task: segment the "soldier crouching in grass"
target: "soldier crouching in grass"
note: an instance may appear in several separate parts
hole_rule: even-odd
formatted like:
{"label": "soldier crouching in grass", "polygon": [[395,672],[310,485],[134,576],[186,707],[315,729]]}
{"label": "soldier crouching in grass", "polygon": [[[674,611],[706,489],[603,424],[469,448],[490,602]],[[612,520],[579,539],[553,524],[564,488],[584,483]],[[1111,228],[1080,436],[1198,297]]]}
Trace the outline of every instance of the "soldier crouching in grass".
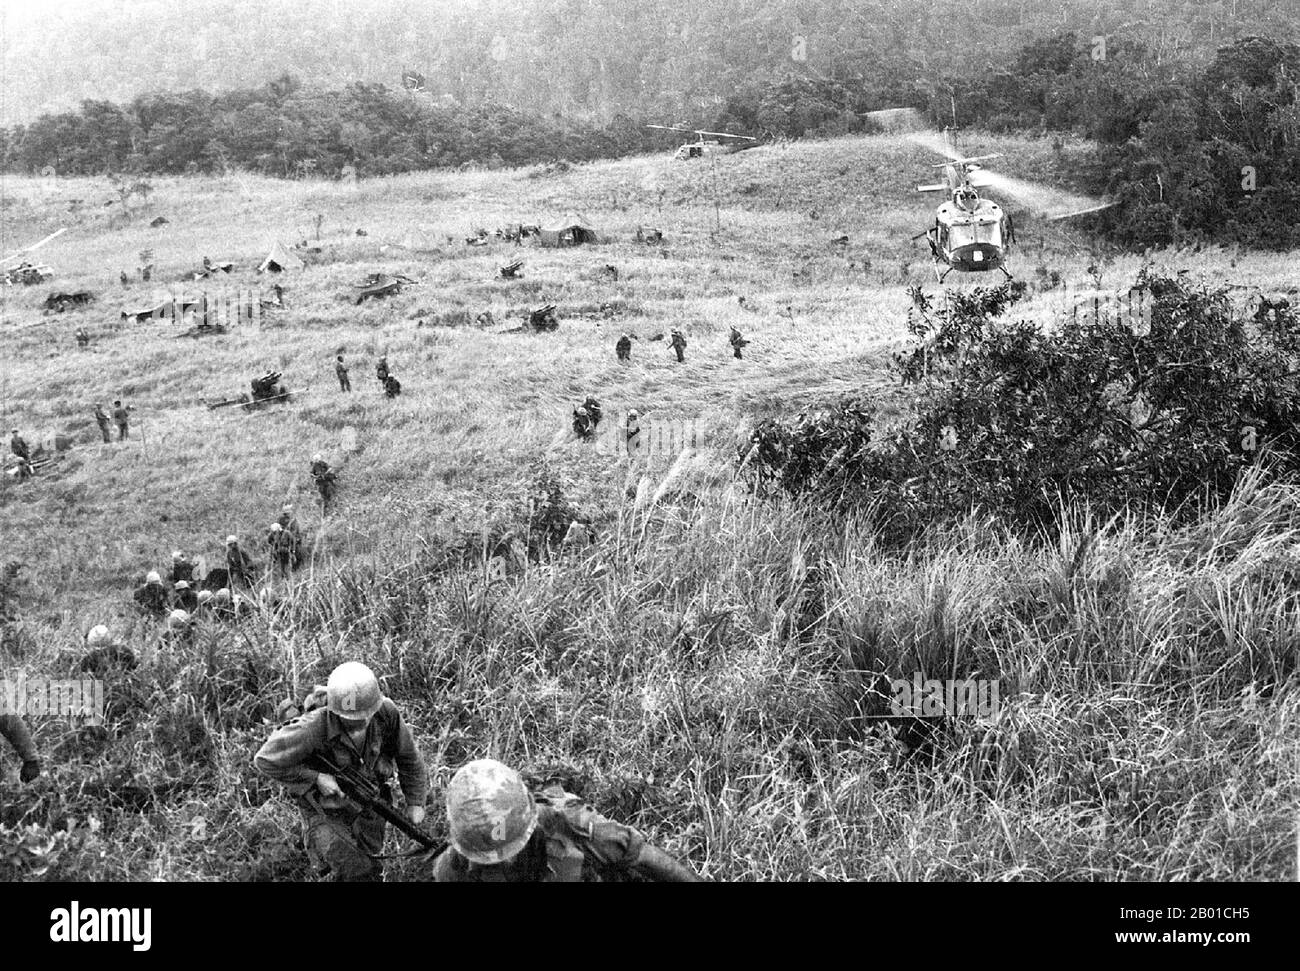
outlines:
{"label": "soldier crouching in grass", "polygon": [[598,882],[603,872],[630,873],[653,882],[701,882],[695,873],[649,843],[633,828],[607,819],[555,784],[532,794],[516,771],[495,760],[481,759],[463,766],[451,780],[446,795],[451,844],[434,862],[434,880],[440,882]]}
{"label": "soldier crouching in grass", "polygon": [[260,773],[285,784],[295,797],[304,820],[306,851],[319,872],[337,882],[382,880],[382,867],[378,859],[384,844],[386,821],[377,813],[345,795],[330,766],[339,771],[352,771],[378,786],[387,801],[390,781],[395,769],[405,798],[407,818],[417,827],[424,818],[428,784],[427,768],[395,704],[383,695],[374,673],[362,663],[346,662],[333,671],[324,690],[319,689],[305,702],[306,711],[286,722],[271,735],[254,759]]}

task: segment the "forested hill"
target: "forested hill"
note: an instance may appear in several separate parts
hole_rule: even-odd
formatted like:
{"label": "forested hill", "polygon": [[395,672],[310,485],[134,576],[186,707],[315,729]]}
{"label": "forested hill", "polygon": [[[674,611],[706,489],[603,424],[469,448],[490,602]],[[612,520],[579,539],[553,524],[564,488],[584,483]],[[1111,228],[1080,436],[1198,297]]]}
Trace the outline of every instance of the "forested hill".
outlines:
{"label": "forested hill", "polygon": [[403,69],[424,74],[429,97],[450,97],[470,108],[490,102],[604,124],[620,114],[691,122],[715,111],[729,93],[792,71],[870,87],[1002,67],[1026,41],[1066,30],[1142,43],[1160,59],[1191,65],[1208,59],[1216,47],[1248,34],[1292,40],[1300,30],[1300,4],[1292,0],[754,0],[299,0],[191,0],[183,5],[145,0],[8,0],[0,5],[3,63],[0,78],[0,121],[9,124],[76,107],[86,99],[124,103],[144,91],[228,90],[255,86],[289,73],[311,88],[338,89],[356,81],[398,85]]}

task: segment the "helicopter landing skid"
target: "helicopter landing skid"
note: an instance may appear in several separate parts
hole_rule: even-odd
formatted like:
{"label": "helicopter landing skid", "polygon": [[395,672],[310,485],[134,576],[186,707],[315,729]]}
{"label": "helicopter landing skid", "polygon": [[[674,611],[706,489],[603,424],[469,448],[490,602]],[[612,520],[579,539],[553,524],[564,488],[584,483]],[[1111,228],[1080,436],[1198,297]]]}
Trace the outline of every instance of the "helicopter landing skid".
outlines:
{"label": "helicopter landing skid", "polygon": [[[933,267],[938,284],[942,285],[947,277],[955,268],[948,264],[941,272],[937,263]],[[1006,280],[1014,280],[1014,275],[1002,265],[997,266],[1004,274]]]}

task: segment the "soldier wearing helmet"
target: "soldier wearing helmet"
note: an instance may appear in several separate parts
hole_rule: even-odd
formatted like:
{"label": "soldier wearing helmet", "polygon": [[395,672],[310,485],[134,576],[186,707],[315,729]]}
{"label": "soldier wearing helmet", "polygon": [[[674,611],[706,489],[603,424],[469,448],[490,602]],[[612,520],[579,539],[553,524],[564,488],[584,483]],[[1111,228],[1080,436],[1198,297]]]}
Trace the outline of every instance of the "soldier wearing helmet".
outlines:
{"label": "soldier wearing helmet", "polygon": [[428,786],[427,768],[395,704],[382,694],[377,678],[366,665],[350,661],[333,670],[325,687],[318,687],[304,704],[305,712],[287,721],[273,733],[255,757],[255,766],[263,775],[285,784],[295,797],[304,821],[306,850],[317,870],[337,881],[382,880],[382,868],[377,858],[384,844],[386,820],[346,796],[333,774],[312,767],[318,755],[342,769],[352,769],[379,785],[382,793],[391,798],[390,782],[395,770],[405,799],[407,817],[418,826],[424,817]]}
{"label": "soldier wearing helmet", "polygon": [[192,613],[197,609],[198,601],[196,593],[187,580],[177,580],[173,587],[173,606],[187,613]]}
{"label": "soldier wearing helmet", "polygon": [[293,551],[291,539],[279,523],[275,522],[270,525],[267,537],[267,544],[270,550],[272,561],[281,574],[287,574],[291,567]]}
{"label": "soldier wearing helmet", "polygon": [[323,510],[327,512],[336,491],[336,474],[331,468],[320,453],[316,453],[312,459],[310,470],[321,498]]}
{"label": "soldier wearing helmet", "polygon": [[173,584],[183,581],[190,583],[194,582],[194,564],[190,562],[182,551],[175,551],[172,555],[171,580]]}
{"label": "soldier wearing helmet", "polygon": [[177,608],[168,613],[166,623],[165,642],[174,647],[190,644],[194,633],[191,614],[185,610]]}
{"label": "soldier wearing helmet", "polygon": [[304,555],[304,540],[302,528],[294,513],[292,504],[284,504],[277,522],[286,535],[291,549],[293,570],[300,568]]}
{"label": "soldier wearing helmet", "polygon": [[446,795],[451,845],[434,861],[434,879],[439,882],[580,882],[600,879],[604,871],[620,871],[658,882],[698,882],[697,875],[645,841],[637,830],[604,818],[557,785],[548,786],[535,795],[528,790],[518,773],[496,760],[482,759],[463,766],[451,780]]}
{"label": "soldier wearing helmet", "polygon": [[255,566],[251,558],[239,545],[237,536],[232,534],[226,537],[225,543],[228,577],[231,584],[236,584],[251,588],[254,582],[255,572]]}
{"label": "soldier wearing helmet", "polygon": [[87,652],[79,666],[80,671],[102,678],[111,671],[118,669],[134,669],[137,665],[135,654],[131,649],[118,643],[107,626],[102,624],[94,627],[88,632],[86,639]]}
{"label": "soldier wearing helmet", "polygon": [[146,583],[134,591],[133,598],[144,612],[160,617],[166,615],[170,607],[170,599],[167,589],[163,586],[160,575],[155,571],[150,571],[146,576]]}

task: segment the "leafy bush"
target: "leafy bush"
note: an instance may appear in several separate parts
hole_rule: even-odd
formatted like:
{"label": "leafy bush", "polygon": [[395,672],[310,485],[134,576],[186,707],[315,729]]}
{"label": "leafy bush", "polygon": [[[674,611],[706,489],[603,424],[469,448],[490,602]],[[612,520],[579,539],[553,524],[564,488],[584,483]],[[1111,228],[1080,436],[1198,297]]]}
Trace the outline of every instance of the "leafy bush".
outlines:
{"label": "leafy bush", "polygon": [[1182,280],[1143,273],[1138,284],[1150,294],[1149,332],[1116,315],[1068,318],[1051,334],[1026,321],[1003,323],[1002,316],[1024,293],[1023,283],[948,295],[946,306],[934,312],[919,294],[911,329],[918,342],[893,362],[914,416],[893,434],[880,435],[876,404],[861,397],[845,398],[787,421],[770,419],[758,427],[744,467],[760,490],[813,495],[843,507],[875,504],[887,521],[909,533],[930,519],[951,519],[974,508],[1023,525],[1050,525],[1062,504],[1079,500],[1099,509],[1185,510],[1227,497],[1241,469],[1255,461],[1266,445],[1278,471],[1294,471],[1297,459],[1296,419],[1300,416],[1300,336],[1293,316],[1282,312],[1254,322],[1234,312],[1222,290],[1197,289]]}

